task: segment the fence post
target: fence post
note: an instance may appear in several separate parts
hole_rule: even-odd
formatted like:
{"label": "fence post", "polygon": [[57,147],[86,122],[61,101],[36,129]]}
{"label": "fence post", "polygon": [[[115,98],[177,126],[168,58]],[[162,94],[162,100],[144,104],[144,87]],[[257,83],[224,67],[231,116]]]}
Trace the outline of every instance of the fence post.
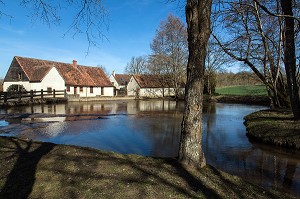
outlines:
{"label": "fence post", "polygon": [[43,89],[41,89],[41,98],[42,100],[44,96],[43,95]]}
{"label": "fence post", "polygon": [[53,98],[55,98],[55,89],[53,89]]}
{"label": "fence post", "polygon": [[30,100],[32,103],[33,99],[33,90],[30,90]]}
{"label": "fence post", "polygon": [[4,103],[7,103],[7,99],[8,93],[6,92],[3,93],[4,97]]}
{"label": "fence post", "polygon": [[20,103],[22,95],[21,90],[20,89],[18,92],[18,100]]}
{"label": "fence post", "polygon": [[65,88],[64,91],[64,98],[67,98],[67,93]]}

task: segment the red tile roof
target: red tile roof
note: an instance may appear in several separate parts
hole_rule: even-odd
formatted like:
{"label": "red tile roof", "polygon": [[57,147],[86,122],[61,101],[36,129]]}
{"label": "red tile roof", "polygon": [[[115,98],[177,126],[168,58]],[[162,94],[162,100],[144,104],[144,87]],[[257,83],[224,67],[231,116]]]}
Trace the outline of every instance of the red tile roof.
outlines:
{"label": "red tile roof", "polygon": [[114,77],[119,85],[127,85],[130,79],[131,75],[127,74],[115,74]]}
{"label": "red tile roof", "polygon": [[93,81],[95,85],[99,85],[105,87],[109,87],[113,85],[107,76],[104,72],[100,67],[92,67],[82,66],[78,66],[79,70],[87,74],[91,79]]}
{"label": "red tile roof", "polygon": [[17,61],[30,81],[41,81],[44,77],[50,70],[53,66],[53,64],[54,63],[46,62],[43,60],[27,58],[15,56],[16,61]]}
{"label": "red tile roof", "polygon": [[174,84],[172,79],[170,77],[162,75],[158,75],[140,74],[135,74],[137,75],[133,75],[133,76],[141,88],[172,88]]}
{"label": "red tile roof", "polygon": [[51,69],[53,67],[55,67],[65,81],[66,85],[83,86],[89,86],[108,87],[112,86],[112,85],[109,79],[105,74],[101,68],[95,67],[83,66],[79,65],[75,66],[73,64],[52,61],[21,57],[15,55],[15,58],[31,82],[32,81],[41,81]]}

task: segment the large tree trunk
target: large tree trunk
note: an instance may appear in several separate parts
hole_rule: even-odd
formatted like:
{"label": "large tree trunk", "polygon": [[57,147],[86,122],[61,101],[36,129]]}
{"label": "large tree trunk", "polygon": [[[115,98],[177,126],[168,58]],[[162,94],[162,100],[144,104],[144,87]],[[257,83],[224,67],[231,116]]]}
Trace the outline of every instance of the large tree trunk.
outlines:
{"label": "large tree trunk", "polygon": [[287,81],[289,92],[292,109],[294,116],[295,119],[298,120],[300,119],[300,110],[299,89],[297,84],[296,75],[296,65],[295,44],[294,21],[292,7],[292,0],[281,0],[281,4],[283,15],[287,15],[284,19],[284,61],[287,79]]}
{"label": "large tree trunk", "polygon": [[181,138],[179,154],[179,161],[188,166],[200,168],[206,165],[204,154],[202,150],[202,105],[203,99],[204,77],[206,50],[210,33],[210,17],[212,0],[187,0],[186,9],[186,19],[188,27],[188,40],[189,54],[187,70],[187,80],[185,92],[185,106],[181,132]]}

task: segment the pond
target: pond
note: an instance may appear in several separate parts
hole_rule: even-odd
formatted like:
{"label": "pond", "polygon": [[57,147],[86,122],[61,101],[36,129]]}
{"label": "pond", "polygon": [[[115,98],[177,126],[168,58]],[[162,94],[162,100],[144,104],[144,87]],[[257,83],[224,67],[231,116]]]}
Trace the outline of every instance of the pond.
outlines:
{"label": "pond", "polygon": [[[0,135],[18,137],[61,144],[66,144],[84,146],[127,154],[136,154],[155,157],[177,157],[180,138],[180,127],[184,104],[180,102],[159,100],[133,101],[119,101],[87,103],[74,103],[51,105],[37,105],[25,107],[17,107],[1,110],[1,114],[21,114],[19,118],[8,119],[0,121]],[[267,108],[262,106],[233,104],[211,103],[204,106],[203,131],[203,148],[207,163],[217,168],[232,174],[237,175],[268,188],[281,189],[300,196],[300,151],[279,148],[249,141],[243,122],[243,117],[252,112]]]}

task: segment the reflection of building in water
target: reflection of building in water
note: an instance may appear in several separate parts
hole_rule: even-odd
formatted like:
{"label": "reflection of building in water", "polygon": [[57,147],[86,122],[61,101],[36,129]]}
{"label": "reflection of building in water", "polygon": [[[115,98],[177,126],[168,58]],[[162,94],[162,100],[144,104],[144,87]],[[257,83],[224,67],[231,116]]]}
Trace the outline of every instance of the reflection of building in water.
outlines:
{"label": "reflection of building in water", "polygon": [[128,114],[135,114],[139,112],[148,111],[172,111],[176,110],[178,103],[180,104],[179,102],[166,100],[147,100],[149,101],[141,100],[137,100],[139,101],[134,101],[128,102],[127,109]]}
{"label": "reflection of building in water", "polygon": [[7,111],[8,114],[13,113],[32,113],[30,114],[37,113],[54,114],[66,114],[66,104],[37,104],[39,105],[21,106],[17,106],[8,108]]}
{"label": "reflection of building in water", "polygon": [[91,102],[84,103],[84,102],[76,102],[72,103],[68,103],[67,109],[66,113],[69,114],[110,114],[114,106],[113,103],[107,102],[106,103],[98,102],[93,103]]}
{"label": "reflection of building in water", "polygon": [[66,104],[40,104],[36,105],[26,106],[11,107],[2,111],[8,114],[12,113],[16,114],[17,113],[29,113],[33,114],[33,113],[56,114],[135,114],[139,112],[148,111],[166,111],[183,110],[183,103],[174,101],[164,100],[131,100],[127,101],[115,101],[81,102],[70,102]]}

